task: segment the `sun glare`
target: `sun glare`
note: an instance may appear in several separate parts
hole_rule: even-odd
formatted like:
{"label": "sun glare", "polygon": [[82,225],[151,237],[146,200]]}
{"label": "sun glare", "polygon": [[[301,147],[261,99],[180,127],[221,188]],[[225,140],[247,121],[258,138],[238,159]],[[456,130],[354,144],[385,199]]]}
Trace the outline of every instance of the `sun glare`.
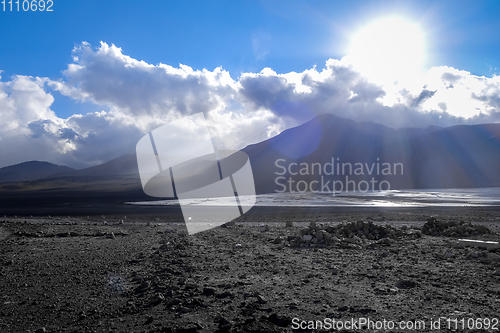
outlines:
{"label": "sun glare", "polygon": [[375,22],[367,26],[356,34],[352,39],[349,56],[354,66],[361,72],[366,75],[371,79],[381,82],[404,79],[413,74],[420,72],[424,59],[424,43],[423,36],[418,26],[399,18],[387,18]]}

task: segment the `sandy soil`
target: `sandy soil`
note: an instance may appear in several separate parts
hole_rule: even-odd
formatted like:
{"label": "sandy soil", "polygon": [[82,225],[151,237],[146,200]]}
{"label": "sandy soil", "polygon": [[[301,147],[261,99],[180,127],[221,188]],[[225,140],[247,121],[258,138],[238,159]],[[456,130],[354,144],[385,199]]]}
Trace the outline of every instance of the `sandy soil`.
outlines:
{"label": "sandy soil", "polygon": [[[498,318],[500,311],[500,251],[453,247],[454,237],[424,235],[419,230],[432,213],[442,220],[462,220],[491,228],[491,234],[472,235],[468,238],[498,241],[499,211],[486,209],[466,210],[449,209],[436,211],[408,211],[320,213],[261,214],[245,216],[235,224],[188,236],[182,223],[163,222],[170,218],[161,216],[137,217],[12,217],[0,218],[0,332],[291,332],[300,323],[306,328],[311,321],[338,320],[343,322],[368,318],[373,321],[424,321],[426,326],[421,332],[444,331],[448,322],[443,318],[474,319]],[[351,242],[332,232],[333,240],[295,244],[293,240],[313,232],[308,227],[311,221],[316,222],[318,231],[327,235],[340,224],[359,220],[381,227],[388,223],[396,233],[388,241],[372,240]],[[430,323],[441,317],[441,330],[431,329]],[[294,227],[287,227],[284,221],[294,221]],[[302,331],[328,331],[324,329],[307,329]],[[381,331],[408,331],[395,328]],[[363,325],[364,331],[374,331]]]}

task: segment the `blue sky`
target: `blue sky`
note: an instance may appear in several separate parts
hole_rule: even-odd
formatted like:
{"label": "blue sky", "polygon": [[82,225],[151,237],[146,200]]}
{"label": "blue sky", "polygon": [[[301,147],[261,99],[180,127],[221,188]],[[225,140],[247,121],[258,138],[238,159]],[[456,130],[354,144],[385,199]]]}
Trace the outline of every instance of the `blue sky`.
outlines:
{"label": "blue sky", "polygon": [[[396,126],[415,123],[415,115],[422,115],[417,123],[423,125],[450,125],[458,123],[494,121],[497,117],[496,92],[489,88],[498,84],[495,78],[500,69],[500,1],[182,1],[116,1],[80,1],[54,0],[53,12],[0,12],[0,64],[2,88],[8,98],[0,101],[0,112],[8,113],[12,119],[11,129],[20,128],[51,161],[79,166],[97,163],[110,156],[109,151],[125,152],[111,145],[113,138],[91,129],[93,122],[101,124],[103,132],[124,135],[115,125],[121,120],[120,126],[134,132],[131,142],[151,128],[188,112],[196,112],[196,107],[185,104],[190,100],[159,99],[157,95],[146,97],[140,94],[128,105],[121,103],[122,97],[151,84],[162,85],[161,93],[167,95],[172,83],[168,83],[161,73],[151,81],[148,67],[136,63],[137,72],[131,74],[122,56],[153,66],[160,72],[161,63],[178,69],[181,63],[198,72],[198,87],[204,79],[203,68],[213,74],[218,67],[234,81],[218,85],[219,103],[211,104],[215,111],[247,124],[251,118],[252,128],[234,130],[247,136],[221,139],[240,147],[276,134],[286,128],[300,124],[305,118],[274,112],[275,96],[283,96],[318,113],[331,112],[317,101],[324,100],[314,88],[331,81],[316,74],[327,68],[344,67],[354,35],[372,22],[389,17],[398,17],[419,26],[426,46],[422,71],[430,71],[425,79],[412,80],[399,90],[409,92],[403,96],[392,96],[390,87],[356,81],[345,81],[337,75],[338,82],[328,86],[332,94],[343,90],[333,88],[339,81],[351,89],[329,101],[332,113],[357,120],[364,120],[360,115],[373,114],[365,120],[388,119],[392,116],[380,117],[375,112],[408,112]],[[109,74],[115,81],[98,88],[91,76],[97,77],[100,72],[90,69],[96,60],[102,72],[111,61],[119,61]],[[297,82],[288,74],[295,72],[308,77],[314,67],[315,84],[290,92],[289,86],[297,87]],[[453,96],[472,90],[469,111],[453,109]],[[452,94],[440,88],[442,84],[457,82],[443,81],[445,77],[462,77],[463,89]],[[354,97],[377,96],[368,103],[365,99],[361,111],[341,101]],[[110,148],[103,148],[98,156],[89,152],[93,147],[89,140],[101,136]],[[14,153],[12,158],[0,165],[40,157],[27,154]],[[16,91],[26,99],[25,92],[35,101],[26,107],[16,101]],[[164,111],[131,112],[132,108],[148,104]],[[119,53],[101,47],[101,42],[120,49]],[[0,132],[0,139],[13,139],[13,133]],[[419,97],[427,96],[426,105],[414,104]],[[481,87],[478,77],[484,77],[493,80]],[[81,66],[81,71],[67,71],[70,64]],[[190,86],[186,90],[198,97],[198,90]],[[55,141],[60,148],[42,149],[46,145],[54,145]],[[272,98],[265,92],[277,88]],[[259,74],[265,67],[273,71]],[[283,80],[287,83],[282,87],[276,85]],[[131,130],[130,123],[137,126]]]}
{"label": "blue sky", "polygon": [[[86,41],[96,46],[101,40],[119,46],[130,56],[149,63],[186,64],[196,69],[223,67],[235,78],[242,72],[259,71],[264,67],[270,67],[279,73],[301,71],[314,65],[322,66],[327,58],[339,58],[345,55],[349,34],[367,22],[381,17],[393,15],[403,16],[420,23],[431,45],[429,66],[445,65],[466,70],[479,75],[491,75],[490,66],[495,66],[500,54],[500,19],[500,3],[496,1],[284,1],[154,1],[106,0],[66,1],[56,0],[52,12],[1,12],[0,35],[3,47],[0,56],[0,62],[4,75],[20,74],[58,78],[71,60],[71,51],[75,44]],[[252,37],[260,33],[270,35],[269,53],[259,60],[255,57],[252,47]]]}

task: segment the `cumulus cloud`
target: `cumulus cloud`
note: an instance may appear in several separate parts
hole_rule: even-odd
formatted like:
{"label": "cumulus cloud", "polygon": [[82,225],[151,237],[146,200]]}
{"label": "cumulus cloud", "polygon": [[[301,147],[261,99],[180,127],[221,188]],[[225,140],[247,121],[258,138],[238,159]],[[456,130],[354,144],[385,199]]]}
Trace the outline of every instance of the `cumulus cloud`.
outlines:
{"label": "cumulus cloud", "polygon": [[84,115],[74,115],[67,119],[61,119],[49,108],[55,99],[48,91],[49,79],[24,76],[15,76],[9,81],[0,83],[0,116],[2,120],[2,126],[0,132],[0,166],[5,166],[29,160],[40,160],[77,167],[82,167],[106,161],[111,157],[117,157],[131,150],[134,145],[134,141],[138,140],[142,134],[135,124],[132,118],[118,113],[108,112],[92,113]]}
{"label": "cumulus cloud", "polygon": [[103,43],[95,50],[88,43],[84,43],[73,50],[75,63],[69,65],[64,73],[66,80],[52,83],[55,89],[68,96],[83,101],[89,100],[97,104],[111,106],[126,114],[137,115],[163,116],[167,113],[171,115],[187,115],[199,112],[206,112],[223,107],[224,100],[234,92],[233,86],[234,82],[227,71],[217,67],[214,71],[202,70],[193,70],[190,66],[182,65],[177,68],[163,64],[153,65],[132,58],[123,54],[121,48]]}
{"label": "cumulus cloud", "polygon": [[[306,69],[302,72],[276,73],[272,68],[264,68],[260,73],[243,73],[235,80],[222,68],[196,70],[181,64],[177,67],[163,64],[149,64],[126,55],[119,47],[102,43],[97,49],[85,42],[73,49],[73,61],[63,73],[61,79],[54,81],[44,78],[15,75],[7,81],[0,81],[0,114],[3,124],[0,134],[1,166],[37,159],[78,167],[93,165],[133,151],[136,143],[145,133],[169,121],[200,112],[206,113],[210,131],[217,146],[221,148],[237,149],[273,136],[288,128],[301,124],[319,114],[331,114],[359,121],[372,121],[395,127],[409,127],[435,125],[442,126],[500,121],[500,77],[480,77],[464,71],[448,67],[435,67],[420,75],[383,85],[372,82],[349,62],[348,58],[327,60],[324,67]],[[51,90],[56,90],[77,101],[89,101],[108,110],[81,115],[77,113],[66,119],[59,118],[50,108],[54,100]]]}
{"label": "cumulus cloud", "polygon": [[[214,140],[220,148],[238,149],[251,142],[256,142],[279,133],[281,129],[280,123],[270,111],[263,110],[246,114],[244,106],[237,102],[235,84],[227,72],[220,68],[213,70],[194,70],[182,64],[177,68],[163,64],[153,65],[124,56],[119,48],[103,43],[95,50],[86,42],[74,49],[74,61],[64,73],[64,77],[57,81],[41,78],[16,76],[0,85],[0,115],[5,123],[0,135],[0,149],[4,155],[0,162],[1,166],[37,159],[78,167],[83,167],[100,163],[133,151],[138,140],[147,132],[167,122],[193,113],[204,112],[207,116]],[[59,118],[50,108],[54,100],[51,88],[77,101],[90,101],[109,110],[82,115],[76,114],[66,119]]]}
{"label": "cumulus cloud", "polygon": [[292,107],[285,109],[276,106],[285,101],[290,104],[307,106],[301,110],[313,110],[315,114],[331,114],[360,121],[373,121],[394,127],[439,125],[444,126],[465,123],[474,123],[488,121],[496,121],[500,103],[500,77],[487,78],[472,75],[468,72],[446,67],[431,68],[427,73],[387,85],[381,85],[371,82],[345,59],[337,60],[331,59],[326,62],[326,67],[320,71],[315,68],[296,73],[277,74],[272,69],[266,68],[260,73],[244,73],[239,80],[239,94],[246,104],[255,110],[268,109],[277,116],[301,118],[305,116]]}

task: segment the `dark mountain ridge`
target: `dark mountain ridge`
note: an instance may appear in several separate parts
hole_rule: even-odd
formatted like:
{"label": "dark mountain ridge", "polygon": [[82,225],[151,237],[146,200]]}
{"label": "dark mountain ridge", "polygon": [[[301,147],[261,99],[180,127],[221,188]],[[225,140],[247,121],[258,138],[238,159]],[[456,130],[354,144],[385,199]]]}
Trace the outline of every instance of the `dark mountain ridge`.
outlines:
{"label": "dark mountain ridge", "polygon": [[[345,189],[349,180],[358,184],[375,180],[379,184],[385,181],[394,189],[460,188],[465,187],[500,187],[500,124],[460,125],[444,128],[439,127],[394,129],[380,124],[368,122],[358,122],[330,115],[321,115],[306,123],[286,130],[274,137],[241,149],[250,156],[257,193],[270,193],[282,190],[284,182],[290,180],[296,183],[302,181],[309,185],[317,180],[313,189],[319,189],[321,182],[337,182],[336,190]],[[137,194],[141,188],[135,154],[131,153],[93,167],[77,170],[44,162],[27,162],[0,169],[0,183],[25,181],[10,188],[23,188],[30,190],[71,187],[71,191],[99,188],[104,191],[133,191]],[[333,174],[314,174],[310,171],[300,174],[300,166],[313,164],[330,167],[330,163],[337,173]],[[334,190],[331,184],[323,190]],[[363,173],[359,173],[361,164]]]}
{"label": "dark mountain ridge", "polygon": [[57,174],[74,172],[76,170],[69,167],[57,165],[48,162],[40,161],[29,161],[18,164],[10,166],[5,167],[0,169],[0,183],[40,179],[47,178],[53,176]]}
{"label": "dark mountain ridge", "polygon": [[[247,147],[243,149],[249,156],[252,164],[257,191],[261,193],[268,193],[282,190],[284,182],[290,180],[295,183],[303,181],[307,184],[316,181],[337,181],[337,190],[345,189],[348,181],[355,181],[358,186],[363,181],[368,182],[374,179],[379,184],[384,181],[389,182],[391,189],[413,189],[483,187],[500,187],[500,124],[461,125],[444,128],[430,127],[426,129],[394,129],[375,123],[360,123],[328,115],[322,115],[300,126],[288,130],[273,138]],[[315,163],[323,165],[333,162],[335,168],[339,164],[341,172],[334,175],[314,174],[304,169],[304,174],[292,174],[299,172],[301,163],[310,166]],[[368,174],[369,168],[365,167],[362,175],[348,171],[359,165],[367,166],[378,165],[381,170],[389,165],[394,173],[394,164],[403,164],[403,171],[397,174]],[[297,167],[291,173],[276,165]],[[311,141],[315,146],[309,148]],[[342,173],[343,163],[346,167]],[[287,190],[291,190],[287,183]]]}

